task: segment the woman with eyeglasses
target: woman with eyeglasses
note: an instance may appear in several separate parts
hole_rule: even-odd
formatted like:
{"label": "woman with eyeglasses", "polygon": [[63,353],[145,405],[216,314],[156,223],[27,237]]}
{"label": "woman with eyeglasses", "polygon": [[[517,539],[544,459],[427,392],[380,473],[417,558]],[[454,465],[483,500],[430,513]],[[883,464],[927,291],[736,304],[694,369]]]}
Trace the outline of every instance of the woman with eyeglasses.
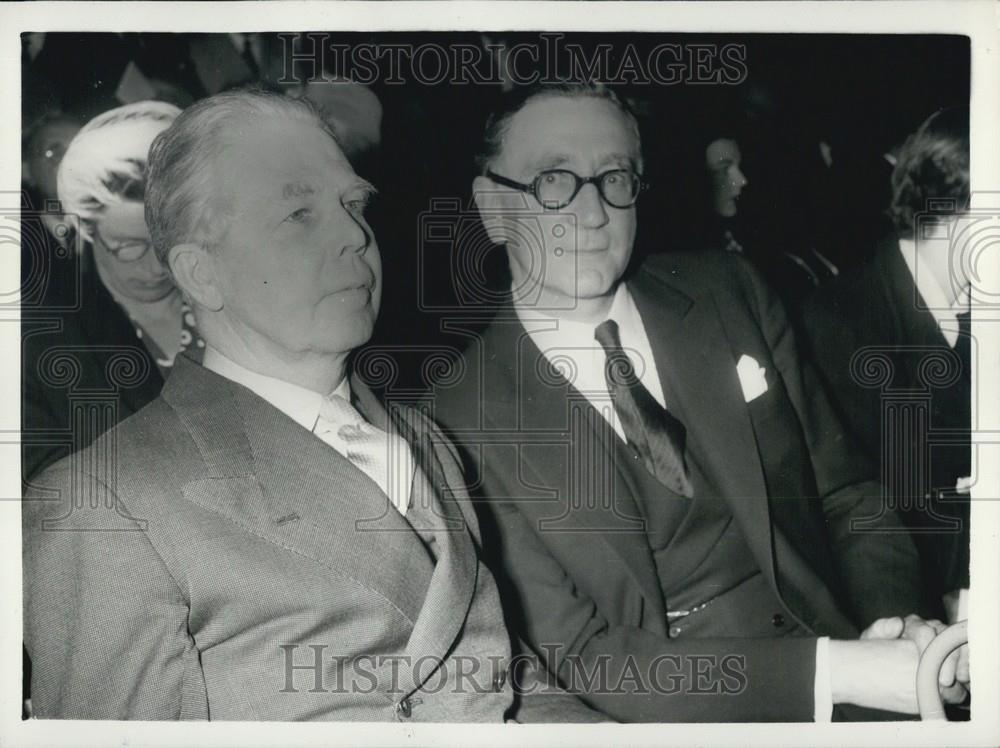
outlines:
{"label": "woman with eyeglasses", "polygon": [[[144,218],[143,196],[147,153],[155,136],[169,125],[181,110],[165,102],[144,101],[113,109],[91,120],[72,140],[58,169],[58,196],[68,221],[74,223],[80,239],[70,250],[78,253],[77,262],[71,264],[75,278],[61,278],[39,307],[23,309],[23,474],[25,480],[67,453],[86,447],[94,438],[156,397],[178,354],[187,349],[199,356],[202,344],[195,331],[193,315],[152,249]],[[48,273],[52,268],[42,261],[31,272]]]}

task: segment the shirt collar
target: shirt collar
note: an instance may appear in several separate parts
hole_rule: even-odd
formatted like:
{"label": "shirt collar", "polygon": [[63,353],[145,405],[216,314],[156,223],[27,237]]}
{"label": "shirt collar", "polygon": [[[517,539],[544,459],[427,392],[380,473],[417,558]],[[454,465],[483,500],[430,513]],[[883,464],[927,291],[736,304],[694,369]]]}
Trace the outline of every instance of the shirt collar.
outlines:
{"label": "shirt collar", "polygon": [[[532,337],[539,336],[558,335],[561,341],[560,347],[599,347],[594,336],[595,331],[600,323],[609,319],[616,321],[625,336],[625,330],[635,330],[641,319],[625,283],[619,283],[606,316],[598,323],[588,322],[552,317],[539,313],[533,315],[531,307],[523,308],[515,302],[514,307],[518,318]],[[552,329],[538,329],[539,322],[553,322]]]}
{"label": "shirt collar", "polygon": [[969,311],[969,291],[967,286],[962,289],[953,303],[949,302],[948,294],[930,270],[919,271],[916,244],[914,240],[902,238],[898,242],[900,252],[914,281],[917,290],[926,307],[933,317],[942,333],[951,347],[956,345],[958,337],[958,314]]}
{"label": "shirt collar", "polygon": [[535,345],[556,369],[601,412],[622,438],[626,437],[615,411],[606,407],[608,395],[604,369],[607,354],[595,338],[595,331],[601,321],[614,320],[618,325],[622,347],[631,360],[642,383],[657,402],[665,408],[665,401],[656,363],[642,319],[626,284],[621,282],[616,290],[607,314],[598,322],[580,322],[531,314],[531,308],[521,309],[515,303],[515,311]]}
{"label": "shirt collar", "polygon": [[[254,372],[233,361],[213,347],[206,345],[203,361],[204,367],[249,389],[303,427],[310,431],[314,429],[324,397],[318,393],[286,381]],[[350,402],[350,391],[349,378],[345,376],[331,394],[340,396]]]}
{"label": "shirt collar", "polygon": [[620,330],[624,331],[625,341],[630,341],[639,331],[643,330],[641,319],[632,296],[625,283],[620,283],[606,318],[617,322]]}

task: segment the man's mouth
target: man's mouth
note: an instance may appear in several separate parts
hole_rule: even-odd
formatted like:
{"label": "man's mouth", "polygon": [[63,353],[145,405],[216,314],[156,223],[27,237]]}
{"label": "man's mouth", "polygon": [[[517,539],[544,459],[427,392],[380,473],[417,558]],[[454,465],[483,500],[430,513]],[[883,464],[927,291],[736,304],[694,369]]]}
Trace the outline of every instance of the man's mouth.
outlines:
{"label": "man's mouth", "polygon": [[364,284],[360,285],[346,287],[331,293],[330,296],[334,297],[338,302],[347,304],[354,303],[368,303],[371,297],[372,288],[369,285]]}

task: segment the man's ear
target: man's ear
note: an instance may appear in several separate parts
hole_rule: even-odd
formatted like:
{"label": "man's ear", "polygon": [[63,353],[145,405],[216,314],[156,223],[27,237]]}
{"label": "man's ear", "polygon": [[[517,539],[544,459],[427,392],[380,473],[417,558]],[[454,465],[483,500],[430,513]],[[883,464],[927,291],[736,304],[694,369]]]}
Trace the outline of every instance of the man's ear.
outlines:
{"label": "man's ear", "polygon": [[473,183],[473,197],[479,210],[481,218],[491,241],[496,244],[504,244],[508,241],[504,227],[504,206],[503,195],[499,190],[497,185],[485,176],[477,176]]}
{"label": "man's ear", "polygon": [[216,276],[214,259],[208,251],[198,244],[188,243],[174,246],[168,253],[169,268],[177,286],[195,303],[209,311],[217,312],[223,308],[223,300]]}

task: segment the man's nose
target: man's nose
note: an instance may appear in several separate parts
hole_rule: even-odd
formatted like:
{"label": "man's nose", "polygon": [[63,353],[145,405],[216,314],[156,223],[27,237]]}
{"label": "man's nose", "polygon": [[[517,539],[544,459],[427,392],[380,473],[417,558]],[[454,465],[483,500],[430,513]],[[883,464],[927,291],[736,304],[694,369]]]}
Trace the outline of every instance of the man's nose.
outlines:
{"label": "man's nose", "polygon": [[338,235],[337,248],[340,256],[363,253],[371,243],[372,237],[370,231],[353,215],[343,208],[343,215],[334,230]]}
{"label": "man's nose", "polygon": [[599,192],[597,185],[591,183],[584,185],[574,202],[574,211],[579,217],[582,226],[586,228],[599,228],[608,222],[608,215],[604,201]]}
{"label": "man's nose", "polygon": [[748,179],[739,167],[734,167],[734,171],[732,177],[733,184],[740,188],[745,188],[748,184]]}

